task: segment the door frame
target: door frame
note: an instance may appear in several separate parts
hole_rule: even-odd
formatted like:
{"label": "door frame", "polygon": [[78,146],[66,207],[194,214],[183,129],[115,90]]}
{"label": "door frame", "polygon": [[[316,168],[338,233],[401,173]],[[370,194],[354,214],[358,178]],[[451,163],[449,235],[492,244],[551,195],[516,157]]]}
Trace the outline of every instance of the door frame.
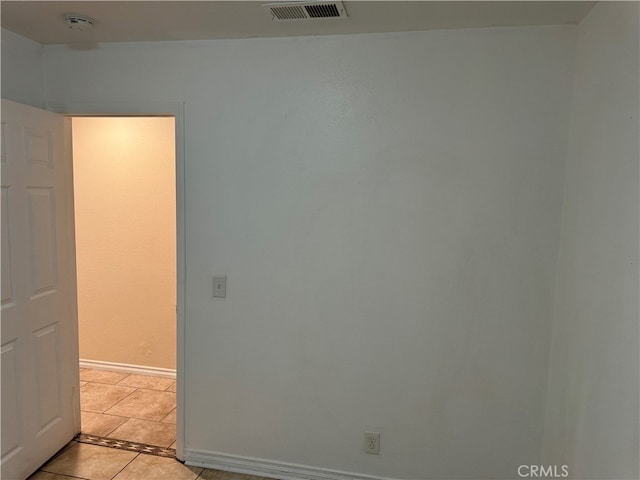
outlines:
{"label": "door frame", "polygon": [[67,117],[80,116],[143,116],[147,117],[158,116],[173,116],[175,120],[175,167],[176,189],[176,247],[177,251],[176,292],[177,296],[176,315],[176,338],[177,342],[176,355],[176,457],[180,460],[184,460],[185,433],[185,380],[184,375],[186,364],[185,353],[186,323],[186,253],[185,151],[184,134],[184,118],[185,106],[184,102],[97,102],[83,103],[47,102],[44,109]]}

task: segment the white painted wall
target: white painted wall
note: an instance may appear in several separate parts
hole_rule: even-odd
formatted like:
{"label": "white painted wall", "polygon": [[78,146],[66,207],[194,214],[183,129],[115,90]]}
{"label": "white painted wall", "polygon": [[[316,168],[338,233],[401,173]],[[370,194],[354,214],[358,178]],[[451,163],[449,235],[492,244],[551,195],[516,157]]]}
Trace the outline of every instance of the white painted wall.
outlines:
{"label": "white painted wall", "polygon": [[40,44],[2,28],[0,38],[2,63],[1,74],[1,94],[3,98],[41,108],[43,104],[43,81],[42,58],[42,48]]}
{"label": "white painted wall", "polygon": [[[559,233],[575,27],[562,26],[321,37],[102,45],[92,50],[71,50],[62,46],[44,48],[47,102],[185,101],[187,262],[186,363],[186,450],[212,451],[385,476],[408,478],[512,478],[521,463],[536,463],[540,457],[555,268]],[[381,456],[363,454],[364,429],[382,432]],[[227,299],[211,299],[212,275],[228,275]]]}
{"label": "white painted wall", "polygon": [[604,2],[597,5],[579,25],[578,34],[560,253],[545,433],[544,462],[569,465],[572,478],[589,479],[639,479],[639,333],[638,329],[639,261],[639,70],[639,6],[637,2]]}

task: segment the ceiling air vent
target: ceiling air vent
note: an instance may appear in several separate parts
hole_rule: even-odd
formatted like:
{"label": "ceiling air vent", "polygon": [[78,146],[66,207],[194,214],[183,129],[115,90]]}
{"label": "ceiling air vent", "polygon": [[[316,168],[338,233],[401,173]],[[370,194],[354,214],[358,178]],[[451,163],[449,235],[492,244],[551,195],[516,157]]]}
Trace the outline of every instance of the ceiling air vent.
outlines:
{"label": "ceiling air vent", "polygon": [[296,21],[335,18],[346,18],[347,14],[342,1],[330,2],[319,2],[293,2],[262,4],[263,8],[271,15],[274,22]]}

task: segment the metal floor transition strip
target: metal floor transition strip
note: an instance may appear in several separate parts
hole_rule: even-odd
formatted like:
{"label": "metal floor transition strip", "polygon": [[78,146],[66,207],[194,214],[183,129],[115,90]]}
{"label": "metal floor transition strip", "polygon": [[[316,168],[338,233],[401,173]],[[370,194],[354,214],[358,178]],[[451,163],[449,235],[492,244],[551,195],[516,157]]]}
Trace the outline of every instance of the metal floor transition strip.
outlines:
{"label": "metal floor transition strip", "polygon": [[177,457],[175,449],[122,440],[80,433],[73,439],[80,443],[90,444],[107,447],[130,451],[164,457],[173,458]]}

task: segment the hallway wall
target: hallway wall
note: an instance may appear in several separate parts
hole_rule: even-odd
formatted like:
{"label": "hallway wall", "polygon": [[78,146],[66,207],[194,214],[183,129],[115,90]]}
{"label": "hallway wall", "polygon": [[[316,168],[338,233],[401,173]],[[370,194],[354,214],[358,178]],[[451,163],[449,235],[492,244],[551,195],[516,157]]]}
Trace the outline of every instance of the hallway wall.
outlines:
{"label": "hallway wall", "polygon": [[81,359],[175,369],[176,353],[176,263],[174,119],[162,117],[146,118],[103,118],[75,117],[73,121],[73,141],[80,352]]}

